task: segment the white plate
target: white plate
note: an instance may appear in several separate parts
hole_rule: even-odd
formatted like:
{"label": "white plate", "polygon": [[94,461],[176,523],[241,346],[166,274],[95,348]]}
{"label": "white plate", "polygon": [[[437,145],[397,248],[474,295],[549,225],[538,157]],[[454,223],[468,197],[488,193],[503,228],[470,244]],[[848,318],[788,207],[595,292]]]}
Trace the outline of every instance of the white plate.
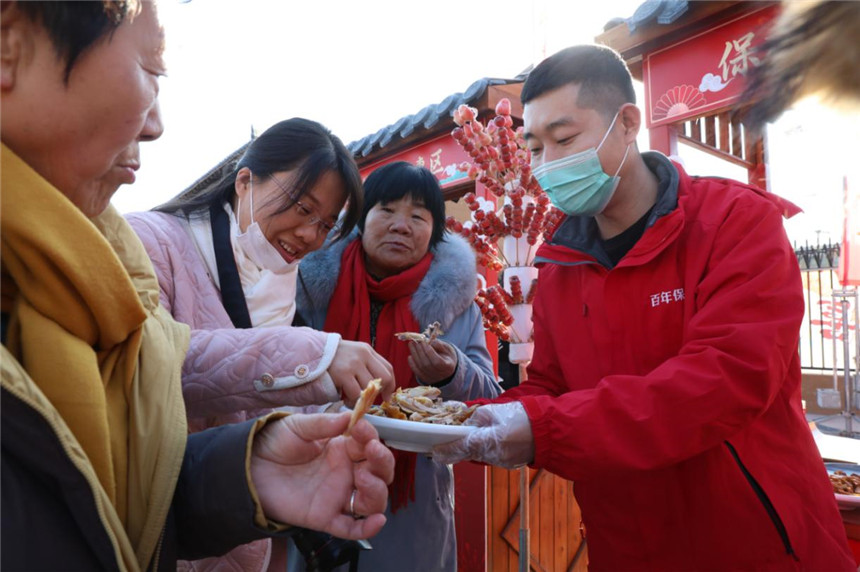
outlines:
{"label": "white plate", "polygon": [[[847,495],[834,493],[839,508],[843,510],[852,510],[860,507],[860,495]],[[829,474],[833,474],[837,469],[849,474],[855,473],[860,474],[860,465],[849,463],[826,462],[825,465]]]}
{"label": "white plate", "polygon": [[856,495],[846,495],[835,493],[836,500],[838,505],[841,510],[853,510],[860,507],[860,496]]}
{"label": "white plate", "polygon": [[394,419],[372,415],[365,415],[364,418],[374,426],[379,434],[380,438],[387,446],[406,451],[422,453],[430,452],[435,445],[450,442],[463,437],[478,428],[472,426],[458,425],[445,425]]}

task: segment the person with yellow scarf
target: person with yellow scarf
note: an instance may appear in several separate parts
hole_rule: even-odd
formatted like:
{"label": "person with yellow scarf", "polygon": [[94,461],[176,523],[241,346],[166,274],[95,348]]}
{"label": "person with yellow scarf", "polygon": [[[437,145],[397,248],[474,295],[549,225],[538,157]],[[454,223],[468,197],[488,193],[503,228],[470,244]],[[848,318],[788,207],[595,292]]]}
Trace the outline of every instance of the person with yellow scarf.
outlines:
{"label": "person with yellow scarf", "polygon": [[163,130],[157,100],[163,34],[152,2],[106,1],[100,2],[3,2],[0,6],[0,89],[3,112],[0,154],[0,273],[2,420],[2,569],[175,570],[176,559],[217,555],[252,539],[287,535],[300,526],[354,539],[371,537],[383,526],[388,484],[393,476],[393,458],[367,422],[361,422],[344,438],[348,415],[306,416],[277,414],[188,436],[179,377],[190,333],[159,305],[158,284],[145,251],[131,228],[108,202],[120,184],[132,184],[139,164],[139,142],[157,139]]}

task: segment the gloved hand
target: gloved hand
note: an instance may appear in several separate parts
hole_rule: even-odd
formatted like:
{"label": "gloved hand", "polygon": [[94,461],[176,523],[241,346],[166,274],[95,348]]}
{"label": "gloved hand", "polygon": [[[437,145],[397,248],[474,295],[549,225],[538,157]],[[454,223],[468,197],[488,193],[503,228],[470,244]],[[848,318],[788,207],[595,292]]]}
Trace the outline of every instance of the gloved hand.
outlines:
{"label": "gloved hand", "polygon": [[479,427],[463,438],[449,443],[435,446],[432,451],[432,457],[435,461],[448,464],[466,460],[478,461],[511,469],[530,463],[534,460],[534,441],[530,421],[521,402],[514,402],[484,405],[479,407],[465,424]]}

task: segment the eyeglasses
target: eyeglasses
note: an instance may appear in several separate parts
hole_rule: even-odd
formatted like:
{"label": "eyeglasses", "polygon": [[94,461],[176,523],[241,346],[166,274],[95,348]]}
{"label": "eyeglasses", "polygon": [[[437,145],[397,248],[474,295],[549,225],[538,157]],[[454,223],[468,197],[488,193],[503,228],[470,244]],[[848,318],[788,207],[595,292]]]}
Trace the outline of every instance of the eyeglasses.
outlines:
{"label": "eyeglasses", "polygon": [[294,193],[287,189],[282,182],[272,175],[270,179],[275,182],[276,186],[290,198],[293,202],[294,211],[299,217],[303,219],[303,224],[308,226],[313,225],[317,225],[317,234],[321,232],[326,236],[333,231],[340,229],[340,223],[329,223],[320,217],[315,209],[307,206],[297,199]]}

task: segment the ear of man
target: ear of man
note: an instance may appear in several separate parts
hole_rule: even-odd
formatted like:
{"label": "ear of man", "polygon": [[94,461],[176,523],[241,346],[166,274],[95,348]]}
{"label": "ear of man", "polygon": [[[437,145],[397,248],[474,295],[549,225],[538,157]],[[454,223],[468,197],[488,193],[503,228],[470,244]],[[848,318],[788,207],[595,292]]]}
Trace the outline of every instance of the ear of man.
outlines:
{"label": "ear of man", "polygon": [[628,144],[635,144],[641,125],[642,118],[640,109],[635,105],[631,103],[625,103],[619,111],[619,121],[624,129],[624,141]]}

